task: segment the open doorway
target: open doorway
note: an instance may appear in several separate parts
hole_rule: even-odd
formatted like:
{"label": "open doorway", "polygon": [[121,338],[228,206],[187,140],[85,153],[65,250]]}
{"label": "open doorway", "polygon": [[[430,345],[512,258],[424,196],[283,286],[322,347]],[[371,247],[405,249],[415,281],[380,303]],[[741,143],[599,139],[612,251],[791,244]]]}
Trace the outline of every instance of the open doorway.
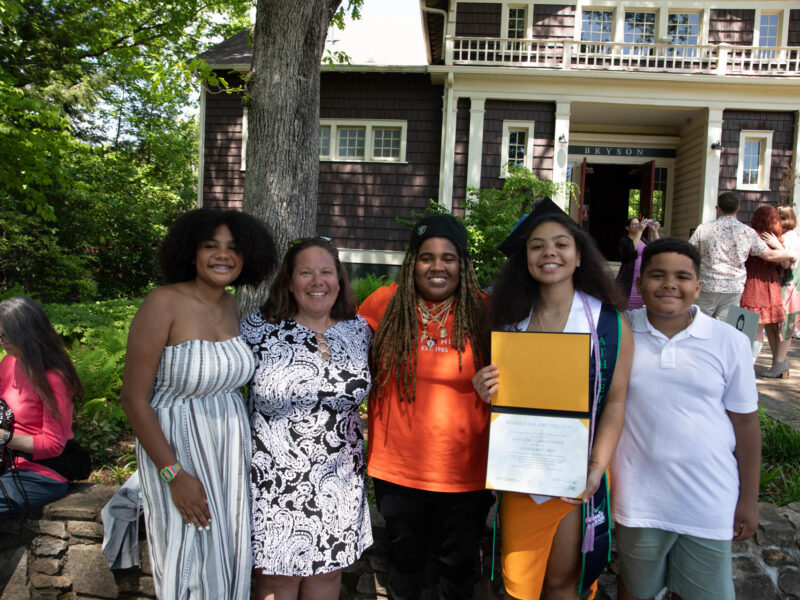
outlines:
{"label": "open doorway", "polygon": [[619,259],[617,252],[618,241],[624,234],[624,228],[628,219],[634,217],[650,217],[663,223],[667,181],[667,169],[656,167],[653,160],[642,164],[623,164],[585,163],[585,173],[583,179],[582,201],[583,209],[582,225],[593,237],[607,260],[615,261]]}

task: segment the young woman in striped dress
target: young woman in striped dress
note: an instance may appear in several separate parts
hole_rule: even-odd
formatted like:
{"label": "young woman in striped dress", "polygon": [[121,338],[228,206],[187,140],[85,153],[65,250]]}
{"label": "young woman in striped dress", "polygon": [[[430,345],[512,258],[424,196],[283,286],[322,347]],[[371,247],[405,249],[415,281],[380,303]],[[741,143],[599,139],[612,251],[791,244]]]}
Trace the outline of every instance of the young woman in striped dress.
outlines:
{"label": "young woman in striped dress", "polygon": [[137,439],[137,456],[142,487],[149,551],[157,596],[162,600],[189,598],[247,600],[250,596],[250,497],[249,493],[250,431],[247,410],[238,389],[252,377],[254,363],[251,351],[240,337],[235,299],[227,290],[226,286],[255,285],[264,280],[276,263],[276,253],[270,233],[259,220],[239,212],[198,209],[178,218],[160,247],[159,260],[167,285],[156,289],[147,296],[132,323],[129,334],[121,401]]}

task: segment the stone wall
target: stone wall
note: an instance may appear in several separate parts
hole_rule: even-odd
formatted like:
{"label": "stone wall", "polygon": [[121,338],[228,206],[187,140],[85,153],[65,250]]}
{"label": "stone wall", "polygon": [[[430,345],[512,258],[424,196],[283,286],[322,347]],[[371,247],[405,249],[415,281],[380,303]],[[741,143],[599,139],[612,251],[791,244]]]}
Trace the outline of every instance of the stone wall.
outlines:
{"label": "stone wall", "polygon": [[[24,521],[7,521],[0,523],[0,600],[21,600],[110,599],[151,600],[155,597],[145,540],[141,540],[141,556],[142,568],[111,572],[101,551],[103,533],[100,510],[116,490],[113,486],[74,485],[66,497]],[[760,504],[760,525],[754,538],[733,545],[733,566],[737,600],[800,600],[800,501],[782,508],[767,504]],[[388,561],[384,541],[384,522],[371,506],[376,543],[355,564],[344,570],[340,600],[383,600],[387,598]],[[475,600],[495,600],[503,588],[498,576],[491,583],[488,576],[491,570],[491,540],[488,533],[484,543],[484,573],[475,589]],[[612,600],[616,598],[616,561],[612,560],[610,568],[601,578],[597,600]],[[438,598],[434,573],[434,559],[430,554],[430,576],[426,582],[423,600]]]}

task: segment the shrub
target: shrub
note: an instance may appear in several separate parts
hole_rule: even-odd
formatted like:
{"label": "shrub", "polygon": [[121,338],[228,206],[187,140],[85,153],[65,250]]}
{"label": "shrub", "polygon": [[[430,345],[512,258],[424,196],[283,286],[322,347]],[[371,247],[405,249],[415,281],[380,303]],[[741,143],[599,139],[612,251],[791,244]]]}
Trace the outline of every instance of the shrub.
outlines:
{"label": "shrub", "polygon": [[360,304],[372,293],[379,288],[390,284],[385,275],[377,276],[371,272],[366,275],[367,276],[356,279],[352,282],[352,286],[357,298],[358,305]]}
{"label": "shrub", "polygon": [[[469,188],[462,205],[465,214],[463,218],[457,217],[466,228],[468,235],[468,249],[480,284],[487,287],[493,283],[506,258],[497,250],[520,217],[530,211],[533,201],[539,197],[557,197],[567,194],[574,200],[575,187],[572,183],[556,184],[549,180],[541,179],[527,169],[513,165],[508,165],[508,174],[502,189],[490,188]],[[448,214],[448,209],[431,199],[423,212],[412,211],[409,219],[398,219],[399,223],[410,228],[418,219],[431,214]]]}
{"label": "shrub", "polygon": [[797,460],[800,455],[800,433],[787,425],[769,417],[764,411],[760,410],[759,415],[762,437],[762,457],[759,500],[780,505],[800,501],[800,465]]}

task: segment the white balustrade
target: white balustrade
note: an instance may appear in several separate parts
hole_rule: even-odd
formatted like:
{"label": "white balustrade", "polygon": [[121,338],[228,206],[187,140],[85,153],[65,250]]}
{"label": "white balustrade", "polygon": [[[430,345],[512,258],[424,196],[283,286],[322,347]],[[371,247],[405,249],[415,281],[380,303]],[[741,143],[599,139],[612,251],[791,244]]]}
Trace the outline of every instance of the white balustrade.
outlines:
{"label": "white balustrade", "polygon": [[763,48],[746,46],[716,45],[685,45],[654,43],[630,43],[583,41],[568,39],[532,39],[449,37],[446,44],[446,65],[501,66],[572,70],[608,70],[736,75],[800,76],[800,47]]}

